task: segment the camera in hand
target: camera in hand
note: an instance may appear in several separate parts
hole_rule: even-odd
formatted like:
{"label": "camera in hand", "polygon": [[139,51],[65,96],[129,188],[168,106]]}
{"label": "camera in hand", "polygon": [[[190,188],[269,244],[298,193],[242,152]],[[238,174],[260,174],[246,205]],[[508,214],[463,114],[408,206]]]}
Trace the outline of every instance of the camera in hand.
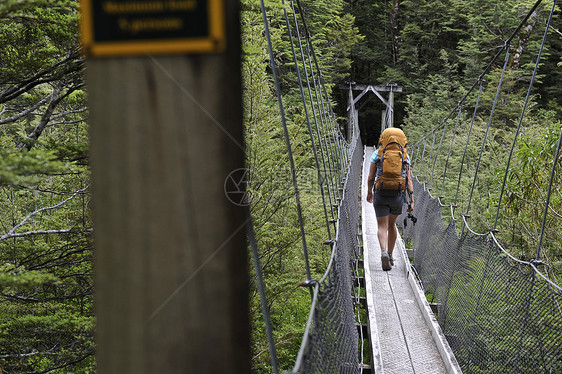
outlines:
{"label": "camera in hand", "polygon": [[407,227],[407,222],[409,218],[412,222],[415,227],[415,225],[417,221],[417,219],[412,213],[408,213],[407,217],[404,220],[404,227]]}

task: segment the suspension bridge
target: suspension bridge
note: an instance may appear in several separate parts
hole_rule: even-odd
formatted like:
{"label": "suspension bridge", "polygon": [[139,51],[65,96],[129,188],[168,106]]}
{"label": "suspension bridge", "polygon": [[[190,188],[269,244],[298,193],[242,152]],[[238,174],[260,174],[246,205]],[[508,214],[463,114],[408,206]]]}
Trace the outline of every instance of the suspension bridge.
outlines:
{"label": "suspension bridge", "polygon": [[[397,220],[402,236],[397,239],[395,267],[389,272],[381,271],[375,212],[366,201],[366,179],[373,148],[362,145],[355,104],[368,91],[377,91],[370,85],[357,97],[349,85],[349,123],[346,137],[339,129],[325,89],[300,4],[291,0],[286,6],[284,13],[304,110],[318,169],[331,255],[327,270],[320,280],[311,279],[299,197],[299,190],[278,80],[265,7],[261,1],[263,17],[287,148],[292,168],[292,179],[303,238],[303,248],[312,300],[308,322],[292,373],[562,373],[562,288],[546,276],[540,258],[552,190],[561,150],[562,131],[558,137],[550,170],[545,171],[548,187],[543,193],[544,215],[534,258],[525,260],[513,256],[500,239],[498,223],[504,210],[506,186],[514,151],[527,108],[556,1],[552,5],[534,67],[509,154],[496,184],[500,190],[495,217],[479,220],[473,197],[490,187],[482,181],[482,156],[493,131],[494,113],[511,51],[511,43],[541,2],[537,1],[521,23],[466,94],[443,121],[416,143],[408,146],[414,178],[417,224],[404,215]],[[248,231],[253,254],[274,373],[279,373],[275,343],[272,333],[256,241],[251,226]],[[484,84],[484,79],[503,56],[504,62],[500,80],[494,88]],[[485,135],[475,135],[472,126],[479,111],[489,114]],[[475,166],[468,166],[467,146],[476,142],[482,145]],[[481,108],[480,99],[484,89],[497,91],[491,107]],[[377,93],[387,108],[381,131],[392,124],[392,100],[385,100]],[[320,170],[327,165],[334,166],[324,179]],[[329,205],[338,207],[330,217]],[[332,238],[330,227],[333,223],[336,229]],[[453,167],[452,158],[460,162]]]}

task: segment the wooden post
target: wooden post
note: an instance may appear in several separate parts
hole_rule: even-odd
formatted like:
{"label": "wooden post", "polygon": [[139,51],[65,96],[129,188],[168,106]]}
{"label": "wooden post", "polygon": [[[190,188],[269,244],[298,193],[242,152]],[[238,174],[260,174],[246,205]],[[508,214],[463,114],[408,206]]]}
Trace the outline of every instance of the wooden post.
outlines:
{"label": "wooden post", "polygon": [[390,108],[387,108],[387,110],[391,109],[388,117],[389,119],[387,126],[388,127],[394,127],[394,91],[398,85],[395,83],[391,83],[387,85],[389,88],[389,100],[388,100]]}
{"label": "wooden post", "polygon": [[352,125],[356,119],[356,112],[354,103],[353,92],[350,88],[349,90],[348,101],[348,109],[349,107],[348,114],[347,136],[347,141],[351,141],[353,134],[353,125]]}
{"label": "wooden post", "polygon": [[97,336],[97,371],[105,374],[144,373],[250,373],[246,237],[246,208],[232,203],[225,194],[225,181],[230,173],[244,166],[244,160],[240,64],[240,29],[238,2],[224,0],[226,23],[227,46],[226,53],[156,57],[146,56],[88,60],[87,77],[90,111],[93,208],[95,227],[95,251]]}

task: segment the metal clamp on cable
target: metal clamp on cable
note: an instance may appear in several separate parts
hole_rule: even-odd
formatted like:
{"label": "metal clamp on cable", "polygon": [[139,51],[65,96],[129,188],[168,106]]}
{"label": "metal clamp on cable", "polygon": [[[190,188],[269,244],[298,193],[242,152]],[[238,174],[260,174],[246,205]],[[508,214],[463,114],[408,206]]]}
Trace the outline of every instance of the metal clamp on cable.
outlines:
{"label": "metal clamp on cable", "polygon": [[540,261],[542,260],[535,259],[531,259],[529,262],[533,265],[535,266],[544,265],[544,262]]}
{"label": "metal clamp on cable", "polygon": [[316,279],[310,279],[299,283],[298,287],[304,287],[311,288],[315,286],[319,281]]}

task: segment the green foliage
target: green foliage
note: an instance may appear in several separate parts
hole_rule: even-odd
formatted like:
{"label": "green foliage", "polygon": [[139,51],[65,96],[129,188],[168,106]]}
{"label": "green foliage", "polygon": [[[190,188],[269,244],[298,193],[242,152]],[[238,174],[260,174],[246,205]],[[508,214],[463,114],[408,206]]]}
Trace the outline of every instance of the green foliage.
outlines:
{"label": "green foliage", "polygon": [[89,183],[86,93],[82,90],[83,82],[82,72],[83,60],[79,54],[78,33],[78,2],[73,0],[39,1],[8,1],[0,3],[0,42],[3,47],[0,56],[0,184],[0,323],[0,369],[10,373],[68,372],[95,373],[93,336],[94,332],[91,223],[87,187]]}
{"label": "green foliage", "polygon": [[[406,106],[411,104],[409,96],[424,96],[429,77],[459,83],[456,87],[469,87],[477,78],[495,55],[499,52],[535,1],[523,0],[512,2],[499,2],[484,0],[474,0],[422,1],[418,0],[375,2],[360,0],[351,3],[350,11],[357,19],[356,23],[361,33],[367,37],[353,51],[352,80],[361,83],[378,84],[397,83],[404,87],[403,93],[395,96],[395,120],[399,125],[407,115]],[[509,66],[513,77],[511,91],[504,92],[511,93],[528,87],[528,83],[544,31],[544,25],[552,4],[548,2],[540,5],[524,26],[524,31],[511,41]],[[545,108],[558,111],[559,117],[562,104],[560,89],[560,70],[556,66],[560,62],[561,38],[557,34],[560,30],[555,26],[548,37],[543,54],[545,58],[537,78],[545,84],[537,85],[537,101]],[[560,24],[561,15],[559,4],[551,25]],[[432,97],[452,88],[438,86]],[[504,60],[500,58],[493,67],[501,67]],[[444,108],[451,108],[457,102],[451,102]],[[448,62],[444,63],[443,54],[448,55]],[[456,94],[454,85],[450,94]],[[395,4],[400,5],[393,11]],[[451,69],[446,68],[447,63]]]}
{"label": "green foliage", "polygon": [[[0,76],[3,82],[16,82],[24,79],[31,75],[49,68],[54,63],[66,57],[69,47],[76,47],[78,43],[77,39],[78,5],[75,0],[60,0],[54,1],[37,0],[33,1],[10,1],[0,6],[0,41],[4,49],[0,57]],[[52,71],[48,76],[62,78],[66,66],[61,66]]]}
{"label": "green foliage", "polygon": [[[6,372],[94,373],[91,222],[88,191],[89,179],[86,93],[83,89],[83,62],[77,37],[79,3],[75,0],[5,0],[0,3],[0,210],[0,366]],[[301,0],[303,11],[328,94],[336,93],[334,86],[349,78],[359,83],[382,84],[397,82],[405,91],[395,97],[396,121],[404,126],[411,145],[437,126],[465,94],[467,88],[501,48],[534,1],[499,2],[484,0],[385,1]],[[243,87],[248,167],[251,171],[249,190],[278,354],[283,371],[292,368],[311,305],[308,290],[296,286],[307,277],[289,162],[273,85],[259,3],[255,0],[242,0]],[[484,231],[493,226],[505,163],[538,48],[548,5],[541,6],[527,23],[524,32],[512,41],[509,65],[484,147],[483,142],[502,62],[499,58],[486,77],[480,104],[473,124],[472,115],[476,92],[472,92],[459,116],[454,112],[443,127],[425,139],[425,149],[413,155],[416,174],[444,194],[444,202],[457,204],[455,215],[469,210],[481,213],[471,220],[473,227]],[[500,218],[500,235],[519,258],[533,259],[544,206],[545,191],[562,111],[561,59],[562,38],[549,37],[539,73],[508,176]],[[292,10],[287,2],[268,0],[266,4],[298,179],[312,278],[323,275],[330,253],[322,243],[328,237],[306,114],[303,108],[283,11],[287,10],[292,23]],[[547,236],[540,256],[554,280],[561,272],[560,172],[558,168],[548,219]],[[256,286],[252,282],[253,367],[256,373],[271,371]],[[322,121],[317,121],[325,137],[316,140],[316,153],[333,149],[331,132]],[[309,60],[304,66],[297,54],[299,70],[312,78]],[[558,7],[552,24],[558,32],[561,14]],[[338,160],[332,159],[320,168],[338,168]],[[478,177],[471,200],[471,186],[478,167]],[[302,22],[297,31],[306,37]],[[296,42],[297,28],[290,27]],[[306,97],[309,108],[314,104]]]}
{"label": "green foliage", "polygon": [[41,287],[49,285],[55,285],[59,279],[50,273],[45,273],[38,271],[26,271],[23,267],[17,268],[12,264],[6,264],[0,267],[0,292],[5,293],[15,293],[22,290],[25,290],[36,287]]}
{"label": "green foliage", "polygon": [[[27,372],[31,369],[37,372],[50,371],[54,373],[68,373],[70,368],[71,372],[94,373],[92,353],[94,349],[93,336],[93,318],[81,316],[77,311],[70,308],[57,308],[47,302],[34,308],[25,308],[25,314],[17,315],[9,312],[2,313],[3,320],[9,317],[9,322],[0,322],[0,341],[9,341],[10,345],[3,349],[3,360],[6,364],[2,367],[8,372]],[[51,310],[47,314],[45,310]]]}
{"label": "green foliage", "polygon": [[[547,193],[558,140],[562,129],[562,125],[558,122],[539,132],[531,131],[519,138],[511,167],[508,174],[505,196],[505,200],[502,206],[502,215],[505,229],[500,236],[507,242],[512,244],[510,248],[516,256],[527,260],[534,259],[536,255],[543,218]],[[559,156],[553,182],[553,186],[542,245],[539,259],[546,263],[549,276],[555,281],[562,273],[562,213],[559,209],[562,205],[562,176]]]}

